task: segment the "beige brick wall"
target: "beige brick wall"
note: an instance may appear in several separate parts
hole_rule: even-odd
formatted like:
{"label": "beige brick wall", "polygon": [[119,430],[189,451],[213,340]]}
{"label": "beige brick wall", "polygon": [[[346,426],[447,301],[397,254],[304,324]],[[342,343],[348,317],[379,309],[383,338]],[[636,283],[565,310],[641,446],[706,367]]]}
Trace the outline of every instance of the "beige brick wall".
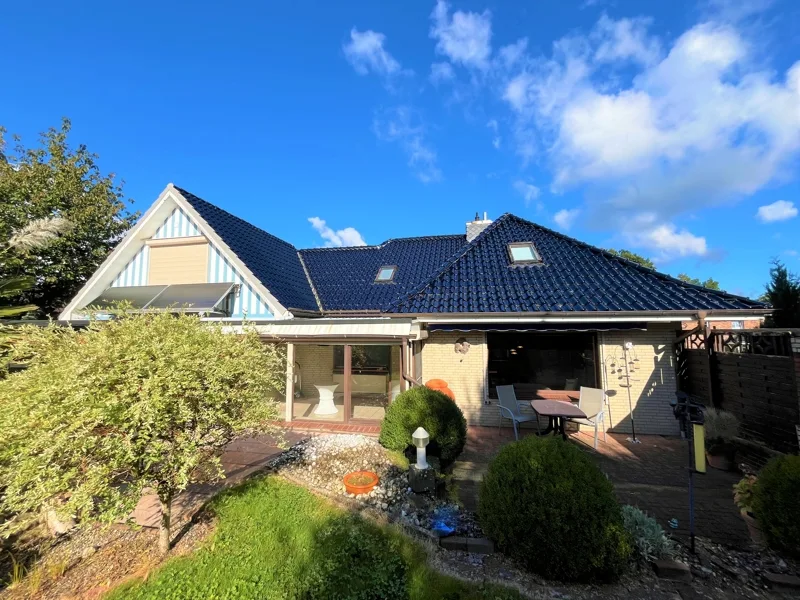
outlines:
{"label": "beige brick wall", "polygon": [[[611,365],[624,369],[622,358],[622,345],[626,340],[634,343],[632,357],[638,359],[631,374],[631,396],[637,433],[646,434],[677,435],[679,431],[669,403],[675,397],[676,381],[672,344],[676,336],[676,324],[653,324],[646,331],[610,332],[598,334],[600,349],[598,357],[601,362],[601,375],[604,379],[603,388],[612,391],[607,421],[615,431],[630,432],[627,388],[623,387],[625,382]],[[468,333],[432,332],[422,347],[422,383],[435,378],[447,381],[470,425],[497,426],[500,418],[496,400],[485,406],[487,348],[485,335],[481,333]],[[456,353],[454,348],[456,340],[464,336],[472,346],[466,355]],[[505,420],[504,425],[510,426],[510,422]]]}
{"label": "beige brick wall", "polygon": [[318,391],[313,385],[328,385],[333,383],[333,356],[334,350],[333,346],[324,346],[308,344],[295,344],[295,362],[299,364],[302,377],[302,385],[301,390],[304,397],[318,397]]}
{"label": "beige brick wall", "polygon": [[607,421],[614,431],[630,433],[631,429],[628,396],[628,388],[624,387],[626,383],[623,344],[630,340],[635,346],[628,356],[635,362],[630,377],[631,383],[630,394],[637,434],[679,435],[679,429],[669,403],[674,399],[677,386],[673,348],[677,326],[672,324],[650,324],[647,331],[615,332],[599,333],[601,375],[604,380],[603,388],[610,391]]}
{"label": "beige brick wall", "polygon": [[[431,379],[442,379],[446,381],[453,392],[456,400],[470,425],[491,425],[491,419],[487,420],[491,411],[485,410],[490,408],[497,412],[496,406],[487,407],[483,405],[484,397],[487,353],[485,333],[456,333],[435,331],[431,333],[422,348],[422,382],[424,383]],[[455,341],[461,337],[465,337],[471,346],[467,354],[455,353]]]}

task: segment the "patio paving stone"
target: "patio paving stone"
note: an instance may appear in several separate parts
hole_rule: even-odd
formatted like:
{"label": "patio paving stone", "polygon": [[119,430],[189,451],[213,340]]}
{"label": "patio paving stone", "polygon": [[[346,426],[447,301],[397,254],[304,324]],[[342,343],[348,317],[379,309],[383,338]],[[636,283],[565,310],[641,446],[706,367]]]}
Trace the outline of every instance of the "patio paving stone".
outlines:
{"label": "patio paving stone", "polygon": [[[687,541],[689,536],[688,484],[688,443],[676,437],[654,436],[640,436],[640,444],[628,443],[628,434],[608,434],[608,441],[604,443],[601,436],[596,453],[592,448],[593,437],[584,433],[570,435],[570,441],[581,445],[598,463],[614,484],[620,502],[637,506],[655,518],[668,533]],[[749,547],[750,542],[748,532],[732,500],[732,486],[741,478],[738,474],[719,471],[709,467],[707,474],[695,476],[695,516],[696,534],[718,543],[741,548]],[[453,466],[453,481],[458,484],[460,501],[470,510],[476,510],[480,484],[489,462],[505,444],[514,441],[513,431],[509,428],[469,427],[465,450]],[[678,529],[670,529],[668,523],[673,518],[678,519]],[[532,435],[530,431],[522,430],[521,436]]]}

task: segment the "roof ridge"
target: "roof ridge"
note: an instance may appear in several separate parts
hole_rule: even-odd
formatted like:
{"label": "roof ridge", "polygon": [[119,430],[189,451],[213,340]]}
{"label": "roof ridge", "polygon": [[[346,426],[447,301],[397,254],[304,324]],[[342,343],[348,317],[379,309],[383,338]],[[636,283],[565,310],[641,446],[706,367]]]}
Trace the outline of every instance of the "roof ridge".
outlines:
{"label": "roof ridge", "polygon": [[507,220],[512,217],[519,218],[508,212],[503,214],[485,228],[474,238],[461,248],[436,271],[431,277],[409,293],[403,297],[399,298],[390,305],[387,304],[387,311],[398,307],[404,302],[416,295],[421,293],[429,286],[482,241],[490,232],[497,228],[498,224]]}
{"label": "roof ridge", "polygon": [[390,238],[379,244],[366,244],[362,246],[342,246],[332,247],[302,248],[298,250],[301,252],[332,251],[361,250],[380,249],[393,242],[412,240],[420,240],[420,241],[441,239],[458,238],[464,238],[465,234],[442,234],[438,235],[412,236],[397,238]]}
{"label": "roof ridge", "polygon": [[187,195],[207,204],[241,223],[262,233],[290,247],[296,251],[297,249],[293,244],[273,234],[234,214],[222,208],[217,205],[202,198],[185,189],[178,186],[173,187],[186,198]]}

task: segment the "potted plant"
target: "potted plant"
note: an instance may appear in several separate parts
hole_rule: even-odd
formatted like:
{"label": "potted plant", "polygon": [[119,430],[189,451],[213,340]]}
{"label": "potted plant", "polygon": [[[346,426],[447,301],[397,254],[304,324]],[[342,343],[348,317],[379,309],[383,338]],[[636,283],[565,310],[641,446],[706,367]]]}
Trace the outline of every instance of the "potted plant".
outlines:
{"label": "potted plant", "polygon": [[367,494],[379,483],[379,477],[374,472],[368,471],[355,471],[344,476],[343,481],[347,493],[355,495]]}
{"label": "potted plant", "polygon": [[706,455],[708,464],[714,468],[729,471],[735,470],[736,466],[735,460],[736,448],[734,441],[738,434],[739,428],[739,421],[732,413],[712,408],[705,410],[705,429]]}
{"label": "potted plant", "polygon": [[758,478],[753,474],[744,476],[733,488],[734,492],[734,501],[737,506],[748,529],[752,541],[758,545],[764,545],[764,538],[761,529],[753,511],[753,503],[755,487]]}

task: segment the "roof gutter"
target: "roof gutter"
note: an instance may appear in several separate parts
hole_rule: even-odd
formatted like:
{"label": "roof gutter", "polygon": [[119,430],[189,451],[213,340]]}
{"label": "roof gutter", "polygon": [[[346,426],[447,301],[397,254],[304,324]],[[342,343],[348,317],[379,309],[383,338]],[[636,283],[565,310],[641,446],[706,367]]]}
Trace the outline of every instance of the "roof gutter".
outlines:
{"label": "roof gutter", "polygon": [[[515,322],[536,323],[559,322],[617,322],[636,321],[659,322],[688,321],[696,320],[701,317],[699,311],[668,311],[590,312],[586,311],[567,316],[563,312],[557,313],[552,312],[534,313],[485,313],[466,315],[462,313],[436,314],[418,314],[402,313],[403,316],[412,317],[420,323],[492,323]],[[735,320],[748,317],[761,317],[772,313],[773,309],[743,309],[741,310],[713,310],[701,311],[705,317],[721,317],[725,319]]]}

